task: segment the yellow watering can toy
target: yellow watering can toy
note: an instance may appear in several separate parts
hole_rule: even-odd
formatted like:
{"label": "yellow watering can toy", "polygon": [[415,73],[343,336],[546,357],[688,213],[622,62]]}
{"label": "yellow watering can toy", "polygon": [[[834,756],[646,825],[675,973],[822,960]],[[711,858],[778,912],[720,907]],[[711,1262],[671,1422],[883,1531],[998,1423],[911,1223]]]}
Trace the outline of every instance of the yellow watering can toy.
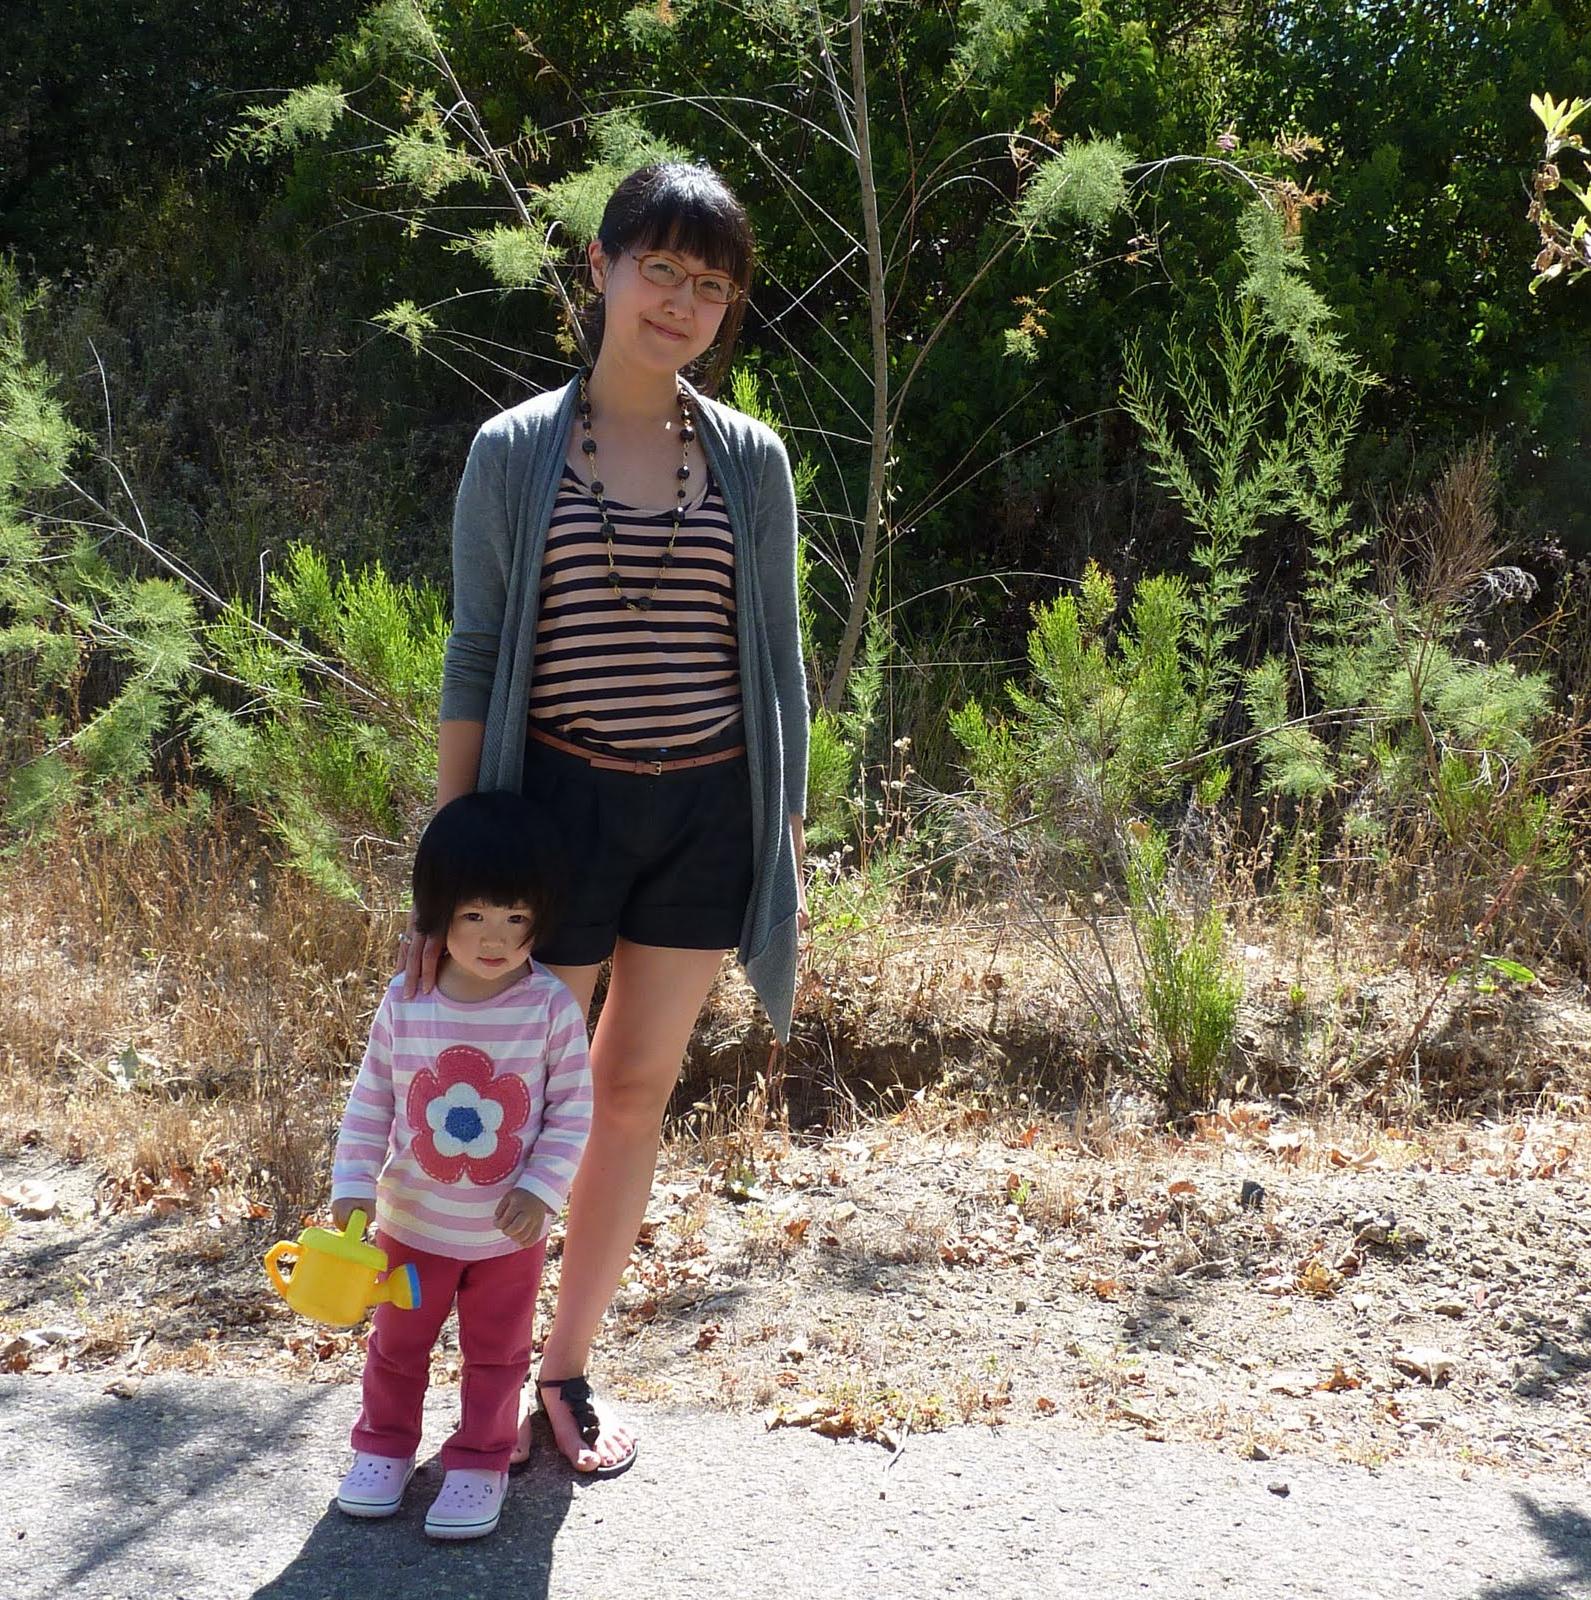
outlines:
{"label": "yellow watering can toy", "polygon": [[[354,1210],[343,1233],[314,1226],[303,1231],[298,1240],[277,1242],[264,1257],[264,1267],[275,1289],[298,1314],[335,1326],[348,1327],[359,1323],[373,1306],[389,1301],[400,1309],[414,1309],[420,1303],[420,1286],[416,1268],[408,1263],[388,1273],[386,1252],[362,1241],[367,1219],[363,1210]],[[285,1259],[292,1268],[290,1276],[284,1277],[277,1263]]]}

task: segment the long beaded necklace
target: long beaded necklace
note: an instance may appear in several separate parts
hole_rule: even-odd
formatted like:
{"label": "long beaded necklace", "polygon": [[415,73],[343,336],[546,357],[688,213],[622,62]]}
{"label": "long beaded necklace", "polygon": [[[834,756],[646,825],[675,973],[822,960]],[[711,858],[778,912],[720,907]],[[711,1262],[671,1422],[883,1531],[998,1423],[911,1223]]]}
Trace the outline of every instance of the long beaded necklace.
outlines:
{"label": "long beaded necklace", "polygon": [[671,529],[668,544],[660,558],[658,571],[650,590],[644,595],[634,599],[625,592],[617,569],[615,549],[615,530],[605,498],[605,486],[598,475],[596,442],[591,431],[591,408],[587,388],[588,372],[580,374],[577,410],[583,434],[581,446],[592,474],[589,488],[596,502],[606,553],[609,585],[616,597],[632,612],[644,612],[650,609],[664,576],[673,563],[675,544],[681,528],[691,472],[689,464],[689,446],[696,436],[692,417],[684,390],[676,390],[681,420],[680,435],[683,461],[676,471],[677,486],[676,501],[671,513]]}

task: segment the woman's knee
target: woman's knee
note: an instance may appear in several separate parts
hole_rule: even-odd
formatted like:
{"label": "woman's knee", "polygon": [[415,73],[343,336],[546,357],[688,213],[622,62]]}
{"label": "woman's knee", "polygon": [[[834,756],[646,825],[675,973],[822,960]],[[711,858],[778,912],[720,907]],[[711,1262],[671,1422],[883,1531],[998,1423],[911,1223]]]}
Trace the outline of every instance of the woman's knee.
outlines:
{"label": "woman's knee", "polygon": [[660,1125],[679,1075],[680,1063],[649,1062],[632,1058],[615,1064],[593,1062],[593,1112],[598,1119],[647,1126]]}

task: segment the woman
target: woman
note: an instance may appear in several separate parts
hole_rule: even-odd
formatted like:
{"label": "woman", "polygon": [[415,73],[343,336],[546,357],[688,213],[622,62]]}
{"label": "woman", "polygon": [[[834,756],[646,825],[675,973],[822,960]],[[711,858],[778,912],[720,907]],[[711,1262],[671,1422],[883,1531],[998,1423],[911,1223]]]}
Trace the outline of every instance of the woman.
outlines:
{"label": "woman", "polygon": [[[490,419],[475,437],[459,490],[454,519],[455,612],[443,677],[437,805],[471,789],[521,788],[552,808],[565,832],[572,879],[568,914],[534,952],[588,1011],[601,962],[612,957],[607,993],[591,1042],[594,1106],[590,1139],[571,1194],[556,1312],[537,1377],[537,1402],[562,1453],[578,1471],[611,1475],[634,1461],[636,1434],[595,1403],[585,1377],[591,1340],[618,1285],[647,1206],[663,1116],[697,1017],[726,951],[736,949],[781,1041],[788,1038],[799,928],[806,924],[801,865],[809,717],[796,607],[796,529],[793,484],[784,446],[765,425],[710,399],[681,375],[712,350],[704,391],[725,375],[743,316],[754,251],[745,212],[717,175],[700,166],[665,162],[634,173],[616,188],[587,256],[599,303],[588,329],[595,359],[588,375]],[[407,988],[429,988],[442,942],[407,936]],[[529,1453],[527,1418],[516,1458]]]}

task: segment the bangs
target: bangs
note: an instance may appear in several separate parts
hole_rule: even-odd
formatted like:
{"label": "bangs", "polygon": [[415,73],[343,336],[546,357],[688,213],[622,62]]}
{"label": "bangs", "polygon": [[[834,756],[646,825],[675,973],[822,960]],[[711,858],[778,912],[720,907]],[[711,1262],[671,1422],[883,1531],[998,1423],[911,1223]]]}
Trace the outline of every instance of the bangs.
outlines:
{"label": "bangs", "polygon": [[541,931],[550,926],[565,885],[562,856],[552,838],[550,821],[516,792],[471,792],[445,805],[426,827],[417,849],[412,878],[416,930],[428,934],[444,934],[458,907],[473,900],[503,909],[522,904],[530,909],[533,925]]}
{"label": "bangs", "polygon": [[667,251],[701,260],[708,268],[726,273],[744,289],[750,278],[754,243],[745,211],[723,182],[708,168],[680,163],[661,163],[632,174],[614,195],[598,236],[609,253],[642,250]]}

